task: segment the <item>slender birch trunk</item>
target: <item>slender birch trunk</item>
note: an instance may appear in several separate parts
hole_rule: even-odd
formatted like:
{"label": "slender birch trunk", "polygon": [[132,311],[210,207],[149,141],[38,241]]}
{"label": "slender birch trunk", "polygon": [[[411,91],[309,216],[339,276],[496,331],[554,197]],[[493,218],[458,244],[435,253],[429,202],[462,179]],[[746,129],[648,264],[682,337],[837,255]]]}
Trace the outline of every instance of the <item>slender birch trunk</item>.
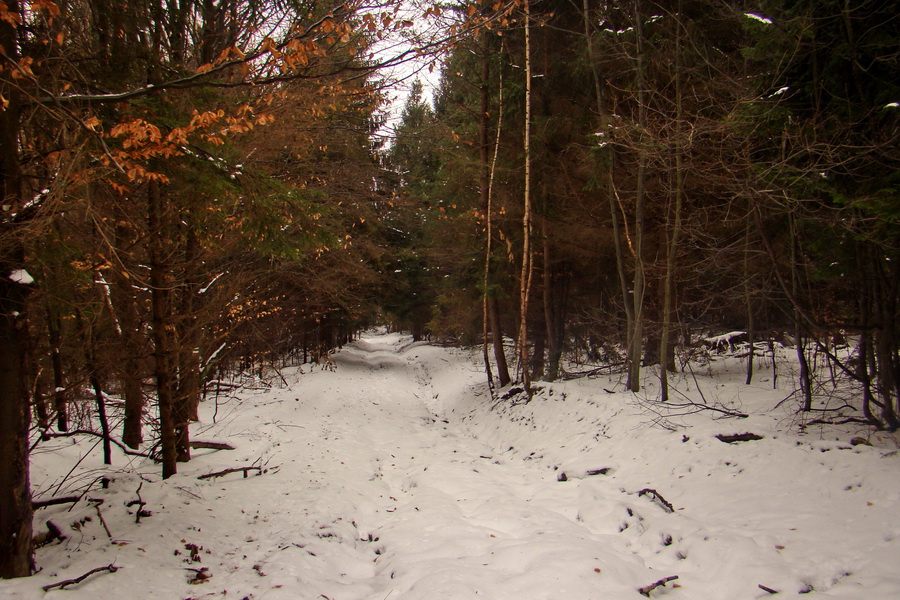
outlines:
{"label": "slender birch trunk", "polygon": [[482,314],[482,344],[484,367],[489,387],[493,394],[494,382],[492,368],[490,363],[488,333],[490,325],[488,300],[490,277],[490,266],[492,250],[492,232],[490,186],[490,172],[488,140],[489,98],[488,82],[490,73],[489,62],[489,56],[486,49],[482,57],[482,79],[480,93],[479,135],[481,171],[480,191],[482,202],[482,210],[485,216],[485,257],[483,275]]}
{"label": "slender birch trunk", "polygon": [[522,380],[526,391],[530,393],[531,380],[528,363],[527,328],[527,316],[529,304],[529,296],[533,272],[531,242],[531,158],[530,154],[531,138],[531,110],[532,88],[530,14],[530,7],[527,0],[524,2],[525,24],[525,72],[526,82],[525,105],[524,144],[524,177],[523,222],[522,220],[523,235],[522,265],[520,283],[520,324],[518,340],[519,356],[519,368],[522,374]]}
{"label": "slender birch trunk", "polygon": [[[497,121],[493,153],[488,170],[486,190],[484,201],[486,220],[486,247],[484,277],[483,317],[484,321],[484,341],[485,362],[490,383],[490,370],[487,357],[487,330],[490,329],[495,361],[497,369],[499,387],[503,387],[509,384],[511,379],[503,345],[503,339],[499,314],[499,303],[490,293],[490,265],[493,252],[493,187],[498,159],[502,126],[504,80],[502,70],[499,74]],[[485,156],[487,152],[487,126],[484,132]],[[487,106],[483,104],[485,114],[483,118],[487,119]],[[484,74],[485,86],[487,81],[487,73]]]}

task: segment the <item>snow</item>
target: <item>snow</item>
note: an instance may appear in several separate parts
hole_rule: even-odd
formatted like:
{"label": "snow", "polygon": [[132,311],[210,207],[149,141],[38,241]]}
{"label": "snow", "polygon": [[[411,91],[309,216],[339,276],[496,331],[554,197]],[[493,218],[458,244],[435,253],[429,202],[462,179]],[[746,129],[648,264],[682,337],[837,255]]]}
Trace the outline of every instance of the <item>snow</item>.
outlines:
{"label": "snow", "polygon": [[773,22],[772,20],[766,17],[753,13],[744,13],[745,16],[751,19],[759,22],[765,24],[772,24]]}
{"label": "snow", "polygon": [[26,270],[22,269],[16,269],[9,273],[8,278],[13,282],[22,285],[30,285],[34,283],[34,279]]}
{"label": "snow", "polygon": [[[639,599],[638,589],[673,575],[679,578],[650,592],[650,597],[683,600],[769,598],[760,585],[780,592],[779,596],[851,600],[900,597],[900,482],[897,438],[859,425],[800,427],[785,389],[772,389],[772,362],[761,356],[754,382],[747,387],[739,360],[720,356],[676,379],[676,402],[665,407],[656,401],[652,370],[646,370],[645,393],[627,393],[615,375],[543,384],[531,400],[505,389],[507,399],[493,400],[484,385],[480,351],[436,347],[399,334],[373,333],[333,354],[328,369],[309,365],[283,370],[287,387],[254,389],[205,401],[193,439],[230,442],[235,450],[198,450],[169,481],[160,481],[158,465],[119,454],[111,471],[101,468],[97,438],[59,438],[36,445],[31,476],[37,499],[76,494],[91,484],[82,502],[39,509],[36,530],[53,520],[68,538],[38,550],[40,573],[28,579],[0,581],[0,597],[90,599],[119,597],[125,587],[130,598],[211,598],[372,600],[491,599]],[[109,564],[122,567],[117,573],[96,573],[78,585],[44,593],[40,588]],[[731,444],[718,440],[716,434],[758,433],[763,439]],[[244,465],[261,469],[201,480],[197,476]],[[779,356],[778,382],[787,386],[790,350]],[[736,419],[702,407],[703,398],[720,410],[750,415]],[[209,578],[195,585],[187,583],[204,567]],[[138,498],[150,514],[135,523]],[[672,504],[674,512],[667,511],[647,487]],[[102,475],[113,477],[107,490],[99,484]],[[87,499],[103,500],[99,512]]]}

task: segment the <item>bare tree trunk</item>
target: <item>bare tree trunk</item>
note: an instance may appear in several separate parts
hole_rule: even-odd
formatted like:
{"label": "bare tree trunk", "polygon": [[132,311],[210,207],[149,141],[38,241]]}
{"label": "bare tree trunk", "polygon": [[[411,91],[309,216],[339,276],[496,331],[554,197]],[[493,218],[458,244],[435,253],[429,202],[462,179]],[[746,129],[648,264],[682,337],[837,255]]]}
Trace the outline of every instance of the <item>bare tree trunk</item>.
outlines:
{"label": "bare tree trunk", "polygon": [[531,359],[530,369],[532,381],[534,378],[540,379],[543,375],[545,371],[545,363],[547,341],[546,328],[538,327],[532,332],[533,344]]}
{"label": "bare tree trunk", "polygon": [[190,445],[189,424],[191,420],[197,421],[200,396],[199,330],[194,301],[199,288],[194,273],[195,265],[199,258],[199,245],[194,231],[193,216],[188,210],[182,218],[185,228],[184,269],[179,306],[177,359],[178,363],[178,377],[173,416],[175,423],[176,447],[176,461],[187,463],[190,459]]}
{"label": "bare tree trunk", "polygon": [[872,384],[868,368],[868,358],[871,344],[869,308],[870,302],[869,285],[864,274],[865,270],[861,263],[863,262],[857,252],[857,263],[860,267],[860,295],[858,303],[860,318],[860,332],[857,347],[857,376],[862,386],[862,411],[867,422],[879,428],[884,426],[872,411]]}
{"label": "bare tree trunk", "polygon": [[493,187],[499,153],[502,125],[504,80],[502,70],[499,74],[497,121],[493,156],[491,160],[487,191],[486,230],[488,248],[486,252],[485,292],[486,308],[490,327],[495,361],[498,373],[498,381],[500,388],[508,385],[511,381],[508,365],[503,344],[503,337],[500,317],[499,302],[495,295],[489,293],[490,287],[490,261],[493,252],[492,241],[492,223]]}
{"label": "bare tree trunk", "polygon": [[[25,301],[27,291],[20,285],[9,280],[7,275],[22,264],[13,257],[5,257],[0,263],[0,328],[0,578],[24,577],[31,574],[33,563],[32,530],[32,514],[29,473],[28,437],[30,414],[25,377],[24,327]],[[10,199],[6,188],[3,197],[4,201]],[[0,120],[4,119],[0,111]],[[4,172],[3,179],[8,180]]]}
{"label": "bare tree trunk", "polygon": [[642,22],[640,11],[640,0],[634,0],[635,12],[634,19],[637,44],[636,48],[638,97],[638,119],[641,132],[635,204],[634,259],[633,298],[633,320],[628,351],[628,376],[627,387],[634,392],[640,391],[641,360],[643,341],[643,306],[645,290],[645,280],[643,256],[643,236],[645,221],[644,213],[646,174],[648,157],[644,137],[647,124],[647,114],[644,69],[644,46]]}
{"label": "bare tree trunk", "polygon": [[672,291],[679,236],[681,228],[681,217],[684,188],[684,144],[681,138],[683,132],[682,67],[681,47],[683,28],[682,0],[679,0],[677,10],[678,20],[676,24],[675,73],[676,110],[675,137],[675,196],[674,217],[667,255],[666,271],[663,294],[662,321],[662,328],[660,340],[660,376],[661,402],[668,402],[669,394],[668,373],[670,369],[674,371],[674,356],[670,359],[670,349],[669,344],[671,324]]}
{"label": "bare tree trunk", "polygon": [[745,243],[743,260],[744,280],[744,300],[747,313],[747,326],[748,346],[747,371],[745,385],[751,385],[754,369],[755,351],[754,342],[755,344],[753,310],[751,299],[749,264],[750,245],[751,235],[751,217],[748,215],[746,223],[745,234]]}
{"label": "bare tree trunk", "polygon": [[51,357],[51,366],[53,374],[54,392],[54,408],[56,412],[57,429],[61,432],[68,432],[68,401],[61,356],[61,338],[60,334],[61,326],[59,318],[52,313],[48,305],[46,311]]}
{"label": "bare tree trunk", "polygon": [[491,166],[489,162],[489,137],[488,133],[489,121],[489,55],[485,47],[482,59],[482,79],[480,93],[479,133],[481,170],[480,191],[482,202],[482,210],[485,216],[485,258],[483,276],[482,305],[482,343],[484,366],[489,387],[493,394],[494,386],[493,370],[490,363],[488,333],[490,325],[489,310],[489,302],[490,268],[492,249]]}
{"label": "bare tree trunk", "polygon": [[148,221],[150,232],[151,327],[153,335],[155,367],[159,413],[162,462],[162,475],[164,479],[177,473],[177,461],[174,407],[174,381],[172,359],[170,288],[171,284],[169,270],[164,257],[164,251],[162,246],[164,210],[162,194],[156,181],[152,179],[148,184]]}
{"label": "bare tree trunk", "polygon": [[882,405],[882,420],[891,431],[900,429],[900,418],[895,404],[900,396],[897,387],[899,383],[898,379],[896,359],[897,351],[894,316],[896,309],[897,281],[892,281],[886,272],[880,253],[873,252],[872,269],[874,293],[875,321],[875,338],[873,343],[877,373],[878,390]]}
{"label": "bare tree trunk", "polygon": [[80,310],[76,309],[76,318],[81,335],[81,339],[85,352],[85,364],[88,374],[88,378],[94,392],[97,409],[97,416],[101,426],[101,432],[103,447],[104,464],[112,465],[111,434],[102,387],[95,358],[96,354],[94,338],[88,325],[84,320]]}
{"label": "bare tree trunk", "polygon": [[495,361],[498,372],[498,383],[501,388],[507,385],[511,382],[508,365],[504,348],[502,331],[500,321],[500,315],[499,302],[496,297],[489,298],[489,316],[491,324],[492,338]]}
{"label": "bare tree trunk", "polygon": [[560,365],[565,337],[565,314],[568,288],[566,276],[552,267],[552,248],[546,226],[546,218],[543,222],[544,233],[543,240],[543,258],[544,276],[543,286],[544,314],[546,325],[547,347],[547,363],[545,367],[545,377],[547,381],[554,381],[559,377]]}
{"label": "bare tree trunk", "polygon": [[142,427],[144,400],[142,380],[143,370],[140,357],[145,351],[144,347],[145,339],[140,332],[140,318],[138,313],[136,295],[137,291],[125,273],[129,267],[124,263],[123,252],[129,242],[130,234],[125,212],[121,205],[122,198],[117,198],[115,204],[116,216],[115,241],[120,263],[119,268],[111,269],[111,295],[117,321],[120,325],[120,341],[123,352],[123,359],[118,374],[122,381],[125,407],[122,436],[122,442],[131,448],[138,449],[143,440]]}
{"label": "bare tree trunk", "polygon": [[523,7],[525,15],[525,74],[526,80],[525,103],[524,152],[524,205],[522,226],[523,234],[522,267],[520,281],[520,323],[518,339],[519,359],[519,366],[523,379],[523,384],[527,392],[531,393],[531,380],[528,362],[527,320],[531,282],[533,271],[531,243],[531,157],[530,153],[531,139],[531,111],[532,89],[530,12],[529,0],[525,0]]}
{"label": "bare tree trunk", "polygon": [[[48,396],[45,389],[45,385],[39,372],[34,374],[31,396],[35,409],[36,416],[38,420],[38,427],[43,431],[49,429],[50,425],[50,412],[48,409]],[[37,364],[36,358],[32,354],[27,360],[32,365]],[[29,350],[34,351],[34,344],[30,344]]]}
{"label": "bare tree trunk", "polygon": [[[24,267],[25,251],[19,238],[21,225],[10,220],[11,211],[7,210],[0,220],[0,239],[2,246],[0,257],[0,578],[24,577],[31,574],[33,567],[32,521],[33,517],[29,477],[29,457],[28,438],[30,414],[25,377],[26,342],[25,329],[27,323],[25,305],[29,290],[22,282],[11,279],[10,275]],[[4,110],[0,110],[0,204],[12,206],[16,212],[22,205],[22,182],[19,167],[19,105],[18,92],[10,86],[1,86],[0,91],[9,103]],[[0,20],[0,46],[11,64],[16,64],[18,42],[15,28],[8,22]],[[7,9],[11,14],[19,12],[18,0],[7,0]]]}
{"label": "bare tree trunk", "polygon": [[812,392],[810,371],[805,351],[804,338],[804,329],[801,322],[801,316],[796,301],[798,297],[799,281],[798,253],[797,249],[798,243],[796,227],[793,215],[789,213],[789,221],[791,236],[791,292],[794,300],[793,317],[795,329],[796,345],[799,367],[799,378],[800,388],[803,399],[802,411],[810,411],[812,407]]}

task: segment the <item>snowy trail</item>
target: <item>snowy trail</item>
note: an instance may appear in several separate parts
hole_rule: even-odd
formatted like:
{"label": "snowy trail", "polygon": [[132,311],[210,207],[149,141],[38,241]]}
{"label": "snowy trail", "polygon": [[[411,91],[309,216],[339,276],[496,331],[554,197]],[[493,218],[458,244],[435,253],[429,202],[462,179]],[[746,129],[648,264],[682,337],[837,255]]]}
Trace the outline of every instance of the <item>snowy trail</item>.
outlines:
{"label": "snowy trail", "polygon": [[[577,597],[576,590],[584,590],[584,574],[596,575],[597,548],[615,546],[622,557],[631,555],[622,539],[589,532],[573,512],[575,487],[560,486],[545,468],[518,461],[512,463],[493,457],[490,447],[457,432],[425,406],[432,390],[418,353],[431,351],[425,347],[400,354],[396,348],[361,342],[337,355],[334,360],[341,375],[339,388],[324,376],[320,398],[328,398],[319,410],[322,445],[331,466],[327,470],[339,498],[353,497],[339,518],[356,523],[361,539],[378,539],[361,551],[362,559],[373,561],[374,571],[358,570],[356,580],[321,593],[333,597],[433,599],[438,589],[442,598],[471,598],[490,590],[489,598],[541,598],[561,594]],[[640,561],[623,559],[619,568],[644,571]],[[355,585],[360,595],[348,593]],[[359,427],[359,423],[372,423],[372,427]]]}
{"label": "snowy trail", "polygon": [[[403,350],[395,344],[362,341],[333,356],[337,374],[319,371],[303,377],[294,423],[304,428],[277,449],[277,456],[291,457],[275,475],[260,478],[252,486],[269,488],[252,494],[268,500],[257,505],[266,533],[255,543],[257,555],[251,557],[267,577],[248,590],[245,576],[236,572],[231,592],[252,593],[254,598],[293,598],[299,581],[310,586],[302,597],[342,599],[467,599],[482,596],[496,600],[551,597],[588,598],[584,590],[601,591],[614,597],[634,597],[635,582],[651,577],[643,561],[628,548],[628,540],[611,531],[591,532],[577,517],[579,487],[560,485],[551,471],[539,464],[496,457],[489,445],[464,434],[427,407],[436,394],[471,393],[470,385],[483,376],[478,372],[450,371],[433,387],[430,378],[441,372],[429,368],[446,350],[423,346]],[[601,586],[597,568],[612,574]],[[233,486],[248,490],[243,480]]]}

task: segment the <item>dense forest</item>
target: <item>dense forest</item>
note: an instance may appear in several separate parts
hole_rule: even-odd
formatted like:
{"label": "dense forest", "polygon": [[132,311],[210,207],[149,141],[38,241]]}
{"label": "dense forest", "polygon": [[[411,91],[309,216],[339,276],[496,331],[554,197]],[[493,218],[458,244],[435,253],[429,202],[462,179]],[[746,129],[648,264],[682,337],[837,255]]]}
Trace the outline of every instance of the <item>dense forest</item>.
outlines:
{"label": "dense forest", "polygon": [[[753,356],[775,343],[797,348],[799,410],[812,411],[814,396],[840,388],[856,417],[877,428],[900,428],[900,19],[894,2],[818,0],[516,1],[430,5],[414,18],[406,5],[306,0],[7,1],[0,2],[0,463],[0,578],[30,575],[33,543],[29,451],[43,439],[80,433],[102,439],[108,461],[114,446],[158,460],[165,479],[192,455],[189,426],[203,397],[254,374],[276,377],[284,364],[328,361],[328,353],[369,325],[382,324],[449,343],[483,344],[486,375],[494,388],[577,375],[571,365],[621,370],[631,391],[641,390],[641,368],[659,364],[660,402],[667,402],[666,373],[680,369],[701,341],[747,342],[747,383],[753,379]],[[415,83],[395,130],[385,130],[386,68],[431,58],[443,66],[436,90]],[[812,362],[829,364],[830,381],[817,381]]]}

